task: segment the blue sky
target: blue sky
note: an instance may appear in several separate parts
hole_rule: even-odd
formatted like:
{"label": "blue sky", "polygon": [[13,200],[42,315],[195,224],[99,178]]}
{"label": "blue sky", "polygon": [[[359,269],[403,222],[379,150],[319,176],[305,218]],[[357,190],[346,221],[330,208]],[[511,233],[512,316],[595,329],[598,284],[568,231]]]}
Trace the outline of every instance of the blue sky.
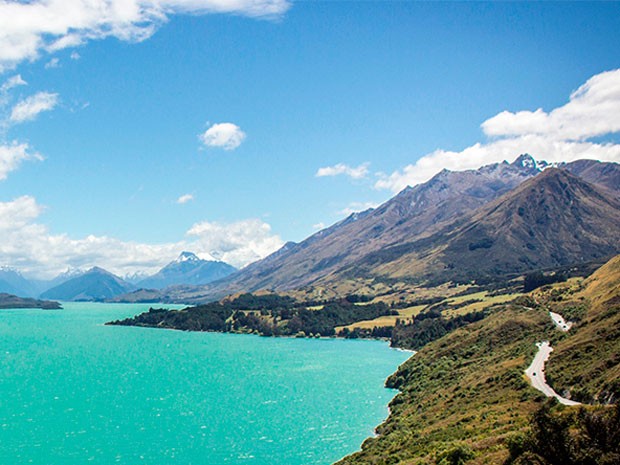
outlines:
{"label": "blue sky", "polygon": [[298,241],[354,211],[382,203],[406,185],[424,181],[442,168],[465,169],[516,157],[524,150],[549,161],[592,158],[620,161],[617,142],[620,93],[620,3],[596,3],[286,2],[282,0],[168,0],[161,2],[123,0],[94,2],[37,0],[27,4],[0,1],[0,176],[0,236],[0,264],[14,266],[28,274],[50,276],[68,267],[104,266],[120,274],[159,268],[185,248],[241,266],[269,253],[288,240]]}

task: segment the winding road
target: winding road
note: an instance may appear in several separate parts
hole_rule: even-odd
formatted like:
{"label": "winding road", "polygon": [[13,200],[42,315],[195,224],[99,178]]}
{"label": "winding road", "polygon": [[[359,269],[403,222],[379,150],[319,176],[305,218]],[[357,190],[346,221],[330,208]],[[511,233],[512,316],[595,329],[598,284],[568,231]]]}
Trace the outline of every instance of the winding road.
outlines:
{"label": "winding road", "polygon": [[573,324],[572,322],[568,322],[564,320],[564,319],[560,314],[552,312],[548,312],[552,320],[558,329],[564,332],[566,332],[570,330]]}
{"label": "winding road", "polygon": [[579,405],[580,403],[562,397],[553,390],[546,382],[544,371],[544,365],[553,350],[548,341],[544,341],[536,344],[539,349],[534,359],[525,372],[534,388],[540,391],[547,397],[554,397],[561,403],[565,405]]}
{"label": "winding road", "polygon": [[[531,383],[534,388],[540,391],[547,397],[555,397],[561,404],[570,406],[577,405],[581,403],[562,397],[556,393],[546,382],[544,371],[544,364],[549,358],[550,354],[553,350],[548,341],[544,341],[536,344],[539,349],[534,359],[525,372]],[[549,312],[551,319],[559,330],[565,332],[569,331],[572,325],[572,322],[566,322],[562,316],[553,312]]]}

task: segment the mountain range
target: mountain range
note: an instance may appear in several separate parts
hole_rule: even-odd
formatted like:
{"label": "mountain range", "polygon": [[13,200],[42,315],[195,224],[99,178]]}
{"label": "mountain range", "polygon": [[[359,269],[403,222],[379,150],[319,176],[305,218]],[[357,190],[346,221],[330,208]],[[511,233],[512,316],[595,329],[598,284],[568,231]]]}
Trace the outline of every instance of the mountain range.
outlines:
{"label": "mountain range", "polygon": [[503,162],[459,172],[443,170],[427,182],[405,189],[379,207],[354,214],[298,243],[289,242],[273,254],[240,270],[222,262],[202,260],[191,252],[182,252],[179,257],[151,276],[137,275],[127,281],[98,267],[85,271],[69,271],[50,281],[28,280],[14,270],[4,267],[0,269],[0,291],[22,296],[69,300],[121,298],[119,300],[205,302],[236,293],[263,290],[287,291],[299,289],[329,291],[336,294],[356,292],[369,283],[389,283],[402,282],[417,285],[427,283],[480,281],[537,270],[603,260],[620,251],[617,238],[620,227],[620,164],[585,160],[554,164],[538,161],[528,154],[522,154],[513,163]]}
{"label": "mountain range", "polygon": [[189,286],[166,290],[171,300],[202,302],[222,297],[228,294],[266,289],[280,291],[312,287],[332,289],[345,282],[353,283],[347,291],[355,290],[356,283],[371,280],[395,281],[455,280],[472,280],[499,274],[519,273],[538,268],[548,268],[606,258],[620,251],[617,237],[620,230],[620,164],[583,160],[552,165],[536,161],[530,154],[522,154],[513,163],[503,162],[461,172],[443,170],[427,182],[407,188],[377,208],[354,214],[298,243],[288,243],[279,251],[223,279],[205,286]]}
{"label": "mountain range", "polygon": [[155,274],[151,276],[135,275],[138,279],[124,279],[109,272],[99,267],[92,268],[86,271],[77,269],[69,269],[50,280],[30,280],[21,275],[17,270],[7,267],[0,268],[0,292],[25,297],[38,297],[68,301],[73,300],[99,300],[110,299],[118,295],[139,289],[149,289],[149,295],[167,287],[181,284],[196,285],[205,284],[224,277],[234,272],[237,269],[221,261],[203,260],[190,252],[182,252],[178,258],[168,264]]}

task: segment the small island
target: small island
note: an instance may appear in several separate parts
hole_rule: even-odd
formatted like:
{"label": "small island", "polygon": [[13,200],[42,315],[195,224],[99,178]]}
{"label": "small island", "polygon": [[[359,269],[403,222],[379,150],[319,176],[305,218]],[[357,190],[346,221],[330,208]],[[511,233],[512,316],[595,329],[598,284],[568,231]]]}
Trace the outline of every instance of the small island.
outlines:
{"label": "small island", "polygon": [[0,309],[14,309],[37,308],[47,310],[53,310],[62,309],[62,307],[57,301],[40,300],[32,298],[24,298],[5,293],[0,293]]}

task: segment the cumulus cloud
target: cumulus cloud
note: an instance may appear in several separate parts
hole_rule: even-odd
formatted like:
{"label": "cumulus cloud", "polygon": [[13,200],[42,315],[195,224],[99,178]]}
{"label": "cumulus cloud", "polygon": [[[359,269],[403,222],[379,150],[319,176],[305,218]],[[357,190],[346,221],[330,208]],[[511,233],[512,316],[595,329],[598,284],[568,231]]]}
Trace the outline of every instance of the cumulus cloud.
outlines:
{"label": "cumulus cloud", "polygon": [[567,104],[548,113],[540,109],[533,111],[521,111],[515,113],[504,111],[484,122],[481,127],[487,136],[519,136],[527,134],[545,135],[556,140],[583,140],[620,131],[620,69],[602,73],[594,76],[572,93]]}
{"label": "cumulus cloud", "polygon": [[75,268],[87,268],[97,265],[103,266],[111,271],[122,275],[144,269],[154,272],[177,255],[184,248],[179,244],[148,245],[122,241],[104,236],[100,237],[90,235],[82,239],[73,239],[64,234],[51,234],[46,226],[37,222],[44,209],[32,196],[24,196],[8,202],[0,202],[0,232],[3,239],[0,243],[0,255],[4,265],[14,266],[23,272],[36,276],[50,278],[70,267]]}
{"label": "cumulus cloud", "polygon": [[227,224],[206,221],[193,225],[187,234],[195,240],[198,245],[197,249],[205,252],[218,259],[239,267],[243,267],[252,262],[265,257],[282,247],[284,243],[280,237],[272,232],[270,225],[258,219],[249,219]]}
{"label": "cumulus cloud", "polygon": [[359,179],[364,178],[368,175],[368,171],[369,163],[366,162],[356,167],[352,167],[345,164],[341,163],[331,166],[323,167],[318,169],[315,175],[317,177],[322,177],[344,175],[350,177],[354,179]]}
{"label": "cumulus cloud", "polygon": [[29,222],[38,217],[43,210],[41,206],[37,204],[35,199],[30,196],[22,196],[11,202],[0,202],[0,230],[4,232],[9,229],[25,227]]}
{"label": "cumulus cloud", "polygon": [[279,17],[290,7],[288,0],[31,0],[27,2],[11,0],[2,0],[0,4],[0,71],[11,68],[25,60],[35,60],[44,52],[51,52],[79,45],[88,41],[112,37],[125,41],[141,41],[151,36],[161,24],[165,23],[171,14],[190,14],[229,13],[255,17]]}
{"label": "cumulus cloud", "polygon": [[31,151],[27,143],[20,143],[14,142],[7,145],[0,145],[0,180],[4,180],[10,172],[18,168],[22,161],[29,160],[43,160],[42,156],[35,152]]}
{"label": "cumulus cloud", "polygon": [[603,137],[620,132],[620,70],[614,70],[595,75],[570,95],[568,103],[549,112],[543,110],[511,112],[504,111],[483,122],[481,127],[488,140],[483,143],[477,143],[458,152],[438,150],[424,156],[415,162],[389,175],[382,174],[374,185],[378,189],[386,189],[397,192],[408,186],[425,182],[442,169],[457,170],[474,169],[487,164],[513,159],[521,153],[531,153],[535,158],[551,162],[570,161],[578,159],[593,159],[620,162],[620,145],[612,142],[591,141],[595,137]]}
{"label": "cumulus cloud", "polygon": [[39,92],[17,103],[12,109],[10,117],[10,121],[13,123],[19,123],[34,120],[41,112],[52,110],[58,103],[59,99],[57,93]]}
{"label": "cumulus cloud", "polygon": [[247,135],[236,125],[232,123],[217,123],[208,128],[205,132],[198,136],[205,146],[210,147],[222,148],[225,150],[234,150],[243,142]]}
{"label": "cumulus cloud", "polygon": [[245,220],[229,224],[205,222],[194,225],[187,233],[187,238],[181,241],[159,244],[148,244],[122,241],[111,237],[90,235],[76,240],[65,234],[53,234],[39,219],[45,209],[32,196],[23,196],[7,202],[0,202],[0,249],[1,265],[10,265],[31,276],[50,278],[69,268],[85,269],[94,266],[100,266],[122,276],[141,272],[154,273],[178,256],[181,251],[189,250],[205,258],[214,257],[240,267],[244,266],[277,250],[283,243],[279,237],[272,233],[269,225],[258,220]]}
{"label": "cumulus cloud", "polygon": [[176,203],[179,204],[185,204],[193,200],[194,200],[194,196],[191,194],[184,194],[177,199]]}

